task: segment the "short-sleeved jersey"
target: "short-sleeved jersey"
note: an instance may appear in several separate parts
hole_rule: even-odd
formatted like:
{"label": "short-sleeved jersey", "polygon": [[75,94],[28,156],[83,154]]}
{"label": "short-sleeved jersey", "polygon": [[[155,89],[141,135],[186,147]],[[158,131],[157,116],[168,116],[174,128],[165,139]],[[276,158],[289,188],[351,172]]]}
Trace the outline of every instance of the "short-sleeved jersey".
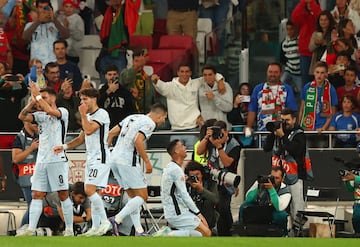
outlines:
{"label": "short-sleeved jersey", "polygon": [[109,156],[109,151],[107,143],[108,134],[109,130],[110,119],[108,113],[104,109],[100,108],[92,114],[87,114],[88,121],[90,122],[92,121],[98,123],[100,127],[95,132],[90,135],[85,135],[85,139],[87,154],[87,164],[92,164],[97,163],[101,160],[101,163],[106,163],[106,160]]}
{"label": "short-sleeved jersey", "polygon": [[165,218],[171,218],[180,215],[186,211],[190,211],[195,214],[199,214],[200,212],[190,196],[187,190],[185,183],[185,176],[183,171],[178,164],[174,162],[170,162],[164,169],[161,181],[161,198],[164,210]]}
{"label": "short-sleeved jersey", "polygon": [[150,138],[156,126],[155,122],[147,115],[139,114],[135,114],[127,117],[119,123],[121,130],[115,146],[111,154],[111,163],[114,163],[122,165],[133,166],[140,165],[140,159],[135,147],[134,143],[135,139],[138,134],[143,134],[147,140]]}
{"label": "short-sleeved jersey", "polygon": [[63,162],[68,160],[63,150],[56,155],[53,151],[53,147],[58,146],[64,144],[66,134],[68,126],[68,121],[69,115],[67,109],[60,107],[57,109],[61,112],[61,117],[59,118],[50,115],[45,112],[37,112],[33,113],[34,119],[38,124],[39,128],[39,145],[37,158],[36,163],[46,163]]}

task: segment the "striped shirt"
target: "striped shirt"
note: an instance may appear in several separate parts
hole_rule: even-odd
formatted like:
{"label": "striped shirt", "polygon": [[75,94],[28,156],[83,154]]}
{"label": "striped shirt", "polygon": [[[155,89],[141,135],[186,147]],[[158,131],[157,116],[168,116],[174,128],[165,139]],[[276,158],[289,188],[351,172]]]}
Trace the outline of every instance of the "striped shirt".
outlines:
{"label": "striped shirt", "polygon": [[292,39],[288,37],[282,42],[281,47],[281,52],[285,59],[285,70],[294,75],[300,75],[300,57],[298,49],[298,38]]}

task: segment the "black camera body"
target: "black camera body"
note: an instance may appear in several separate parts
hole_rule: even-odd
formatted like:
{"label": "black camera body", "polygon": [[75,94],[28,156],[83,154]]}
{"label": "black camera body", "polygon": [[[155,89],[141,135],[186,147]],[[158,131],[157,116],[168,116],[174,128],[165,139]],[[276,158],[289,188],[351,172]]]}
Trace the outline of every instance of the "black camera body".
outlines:
{"label": "black camera body", "polygon": [[221,130],[221,127],[217,126],[212,126],[210,127],[213,131],[212,137],[215,139],[219,139],[223,137],[223,134]]}
{"label": "black camera body", "polygon": [[356,176],[360,175],[360,171],[358,170],[353,170],[355,169],[351,170],[342,169],[338,170],[338,173],[340,177],[343,177],[347,175],[351,172],[355,175],[358,175]]}
{"label": "black camera body", "polygon": [[270,175],[259,175],[257,178],[258,184],[262,184],[267,183],[269,182],[269,178],[270,180],[273,185],[275,184],[275,180],[274,176]]}
{"label": "black camera body", "polygon": [[188,182],[194,183],[198,181],[198,180],[197,176],[196,176],[192,174],[190,174],[188,180],[190,181]]}
{"label": "black camera body", "polygon": [[266,130],[270,132],[273,132],[280,128],[282,125],[282,129],[285,130],[286,126],[286,124],[285,120],[280,120],[278,121],[268,122],[266,125]]}
{"label": "black camera body", "polygon": [[112,80],[112,84],[113,83],[119,84],[119,77],[114,77],[110,80]]}

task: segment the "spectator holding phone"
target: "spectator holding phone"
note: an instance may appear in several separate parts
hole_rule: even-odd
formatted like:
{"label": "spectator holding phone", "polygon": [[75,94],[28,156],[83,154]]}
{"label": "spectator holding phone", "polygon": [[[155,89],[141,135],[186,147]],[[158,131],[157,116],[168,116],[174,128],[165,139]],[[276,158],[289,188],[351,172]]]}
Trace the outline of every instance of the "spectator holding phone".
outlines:
{"label": "spectator holding phone", "polygon": [[248,107],[250,100],[251,91],[250,86],[248,83],[242,83],[239,88],[239,90],[235,95],[233,101],[233,109],[227,115],[228,120],[231,124],[236,125],[246,125],[247,121]]}
{"label": "spectator holding phone", "polygon": [[109,113],[110,119],[110,129],[116,125],[122,120],[129,115],[136,113],[135,103],[132,94],[124,87],[119,83],[119,73],[118,69],[115,65],[111,65],[106,68],[105,73],[105,78],[107,82],[100,88],[99,107],[103,108]]}
{"label": "spectator holding phone", "polygon": [[53,42],[60,38],[65,39],[69,37],[69,32],[66,26],[69,24],[64,20],[64,24],[62,23],[54,17],[54,12],[50,0],[37,0],[36,3],[36,9],[38,16],[37,20],[27,23],[24,29],[23,33],[22,38],[30,43],[30,58],[38,57],[44,65],[50,62],[56,61],[56,57],[52,51]]}
{"label": "spectator holding phone", "polygon": [[21,109],[21,101],[23,97],[25,97],[28,91],[27,87],[24,82],[24,77],[20,74],[15,75],[6,73],[7,67],[5,62],[0,62],[0,113],[2,116],[6,116],[0,123],[0,131],[17,131],[23,127],[22,122],[18,120],[16,116],[17,116]]}

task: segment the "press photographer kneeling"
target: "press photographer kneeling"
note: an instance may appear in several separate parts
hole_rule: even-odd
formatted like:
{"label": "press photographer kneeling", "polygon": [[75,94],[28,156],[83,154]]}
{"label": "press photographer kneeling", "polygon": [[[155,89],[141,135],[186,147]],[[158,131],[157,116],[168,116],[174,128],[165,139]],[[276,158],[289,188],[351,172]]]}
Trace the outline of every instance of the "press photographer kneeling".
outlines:
{"label": "press photographer kneeling", "polygon": [[[290,191],[288,187],[283,183],[285,172],[281,167],[277,166],[276,167],[272,167],[270,176],[259,176],[249,190],[247,191],[245,201],[240,207],[239,218],[240,223],[246,223],[243,218],[257,218],[261,217],[258,222],[253,221],[251,222],[258,223],[262,223],[264,224],[269,222],[260,222],[266,218],[266,216],[260,216],[263,212],[267,212],[271,213],[272,218],[271,223],[277,226],[283,230],[284,235],[288,234],[287,233],[287,214],[286,209],[290,203],[291,197]],[[249,207],[256,207],[256,210],[244,210]],[[254,215],[244,215],[248,213],[252,214]]]}
{"label": "press photographer kneeling", "polygon": [[207,222],[210,229],[213,229],[216,225],[217,219],[219,215],[214,206],[219,202],[219,195],[216,181],[213,180],[209,170],[207,167],[204,167],[199,163],[195,161],[190,161],[185,168],[185,173],[187,176],[187,188],[190,195],[193,200],[203,216],[204,216]]}

